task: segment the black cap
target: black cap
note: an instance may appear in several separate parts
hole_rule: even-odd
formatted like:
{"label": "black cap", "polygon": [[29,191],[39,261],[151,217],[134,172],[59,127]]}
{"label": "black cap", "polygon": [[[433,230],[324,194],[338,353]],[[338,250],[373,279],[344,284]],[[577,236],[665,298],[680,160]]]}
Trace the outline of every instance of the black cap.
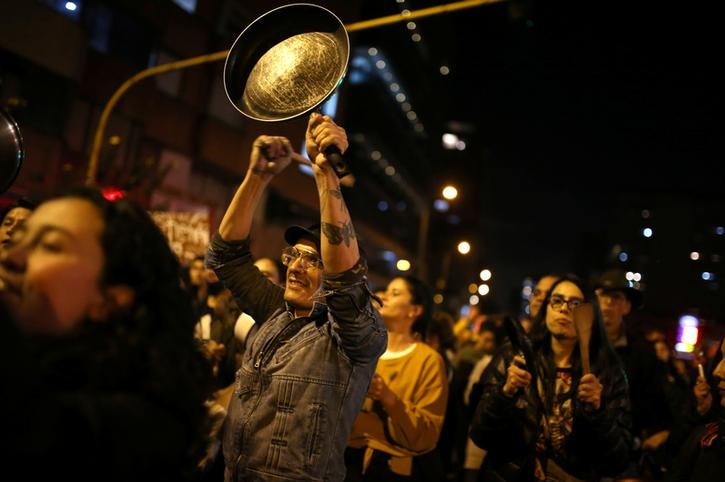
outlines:
{"label": "black cap", "polygon": [[595,283],[595,289],[600,289],[604,291],[622,291],[631,303],[633,308],[637,309],[642,307],[643,303],[643,292],[636,287],[636,283],[627,279],[625,273],[618,269],[612,269],[604,273]]}
{"label": "black cap", "polygon": [[[321,250],[320,231],[320,224],[315,224],[306,228],[296,225],[289,227],[285,232],[284,236],[287,243],[292,246],[297,243],[301,239],[305,239],[315,242],[319,252]],[[356,234],[359,252],[361,257],[367,258],[366,252],[363,246],[360,237]]]}
{"label": "black cap", "polygon": [[292,246],[298,243],[299,239],[305,239],[314,242],[316,245],[319,252],[320,248],[320,224],[315,224],[306,228],[298,225],[289,227],[285,232],[284,236],[287,243]]}

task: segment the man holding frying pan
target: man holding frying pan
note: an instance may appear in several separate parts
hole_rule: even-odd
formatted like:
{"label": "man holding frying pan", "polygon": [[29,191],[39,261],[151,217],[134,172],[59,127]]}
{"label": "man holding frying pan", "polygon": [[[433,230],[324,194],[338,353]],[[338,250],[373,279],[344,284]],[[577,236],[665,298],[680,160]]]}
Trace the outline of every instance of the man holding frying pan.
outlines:
{"label": "man holding frying pan", "polygon": [[[387,345],[387,334],[378,311],[372,307],[366,279],[367,265],[360,253],[350,214],[342,196],[339,180],[324,152],[334,144],[343,154],[347,147],[346,132],[330,118],[314,113],[308,121],[306,140],[309,161],[293,151],[289,139],[277,136],[260,136],[255,140],[245,178],[232,200],[207,253],[207,263],[257,322],[248,334],[222,434],[226,481],[344,480],[345,471],[343,455],[352,424],[360,410],[378,359]],[[263,192],[273,178],[293,161],[311,164],[320,200],[320,222],[318,226],[288,228],[284,236],[289,246],[282,251],[282,261],[287,267],[286,283],[283,288],[266,279],[252,263],[249,240],[253,216]]]}

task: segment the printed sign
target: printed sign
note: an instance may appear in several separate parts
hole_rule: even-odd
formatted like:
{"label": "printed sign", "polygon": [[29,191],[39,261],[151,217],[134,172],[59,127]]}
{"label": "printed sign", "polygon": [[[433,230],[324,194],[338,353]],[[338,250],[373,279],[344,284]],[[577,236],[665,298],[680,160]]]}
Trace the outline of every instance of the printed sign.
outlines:
{"label": "printed sign", "polygon": [[176,254],[182,264],[188,264],[195,256],[205,254],[210,240],[209,231],[209,217],[207,213],[170,212],[164,211],[151,211],[150,214],[167,238],[172,249]]}

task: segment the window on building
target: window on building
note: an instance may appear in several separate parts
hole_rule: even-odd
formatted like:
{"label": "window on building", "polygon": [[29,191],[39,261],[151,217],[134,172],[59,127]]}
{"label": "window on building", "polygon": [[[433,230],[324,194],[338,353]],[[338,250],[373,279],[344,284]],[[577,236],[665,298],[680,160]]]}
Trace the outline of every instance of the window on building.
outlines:
{"label": "window on building", "polygon": [[93,4],[89,5],[84,16],[84,24],[88,32],[91,45],[94,49],[112,56],[118,57],[139,68],[147,66],[153,43],[153,30],[142,21],[120,10],[116,10],[109,6]]}
{"label": "window on building", "polygon": [[46,4],[58,12],[70,18],[77,20],[79,20],[83,5],[83,0],[44,0],[45,5]]}
{"label": "window on building", "polygon": [[98,4],[93,4],[88,6],[86,10],[85,21],[88,33],[90,45],[94,49],[105,54],[109,52],[109,46],[110,34],[112,27],[113,17],[112,12],[107,6]]}
{"label": "window on building", "polygon": [[173,0],[173,4],[174,3],[181,8],[190,14],[194,14],[196,10],[197,0]]}
{"label": "window on building", "polygon": [[[182,79],[182,70],[176,70],[161,74],[161,75],[154,76],[156,87],[161,91],[173,97],[177,97],[179,93]],[[157,49],[151,52],[149,63],[149,67],[170,63],[179,60],[177,57],[162,49]]]}
{"label": "window on building", "polygon": [[221,6],[216,28],[216,32],[223,41],[230,43],[239,36],[246,26],[254,20],[254,17],[248,6],[239,0],[225,0]]}

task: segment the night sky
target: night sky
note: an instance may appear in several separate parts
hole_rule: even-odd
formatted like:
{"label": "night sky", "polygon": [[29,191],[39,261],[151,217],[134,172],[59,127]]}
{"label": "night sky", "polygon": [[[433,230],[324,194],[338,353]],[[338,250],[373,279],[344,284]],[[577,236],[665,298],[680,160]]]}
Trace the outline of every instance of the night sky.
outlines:
{"label": "night sky", "polygon": [[[711,284],[703,296],[682,291],[698,274],[673,256],[686,255],[710,227],[725,223],[724,170],[722,160],[722,75],[717,72],[722,55],[716,41],[718,14],[705,5],[628,2],[507,2],[416,20],[416,29],[423,41],[414,44],[404,23],[353,33],[351,43],[383,49],[426,129],[427,139],[413,139],[409,155],[401,154],[395,159],[423,192],[434,192],[445,181],[457,182],[463,196],[452,208],[462,221],[459,225],[447,224],[444,217],[433,218],[431,245],[443,251],[457,235],[473,240],[478,266],[492,266],[498,275],[497,305],[507,305],[525,277],[548,271],[572,271],[587,277],[613,264],[609,253],[614,243],[623,242],[644,258],[623,267],[647,266],[648,307],[655,311],[707,304],[703,311],[722,317],[723,302],[713,301],[723,289]],[[381,118],[359,112],[371,103],[370,91],[351,89],[347,122],[363,130],[365,122],[387,124]],[[441,150],[440,135],[451,128],[452,120],[467,144],[465,152]],[[361,17],[368,19],[399,12],[396,2],[365,2]],[[642,246],[637,232],[649,221],[659,228],[648,246]],[[413,10],[442,3],[416,1],[405,4]],[[723,241],[708,245],[708,255],[723,253]],[[403,133],[381,133],[392,144],[399,143]],[[441,77],[438,67],[448,65],[452,73]],[[709,269],[725,275],[718,261]],[[650,221],[643,220],[642,210],[650,210]],[[463,276],[467,266],[455,260]],[[679,304],[667,303],[679,295]]]}

